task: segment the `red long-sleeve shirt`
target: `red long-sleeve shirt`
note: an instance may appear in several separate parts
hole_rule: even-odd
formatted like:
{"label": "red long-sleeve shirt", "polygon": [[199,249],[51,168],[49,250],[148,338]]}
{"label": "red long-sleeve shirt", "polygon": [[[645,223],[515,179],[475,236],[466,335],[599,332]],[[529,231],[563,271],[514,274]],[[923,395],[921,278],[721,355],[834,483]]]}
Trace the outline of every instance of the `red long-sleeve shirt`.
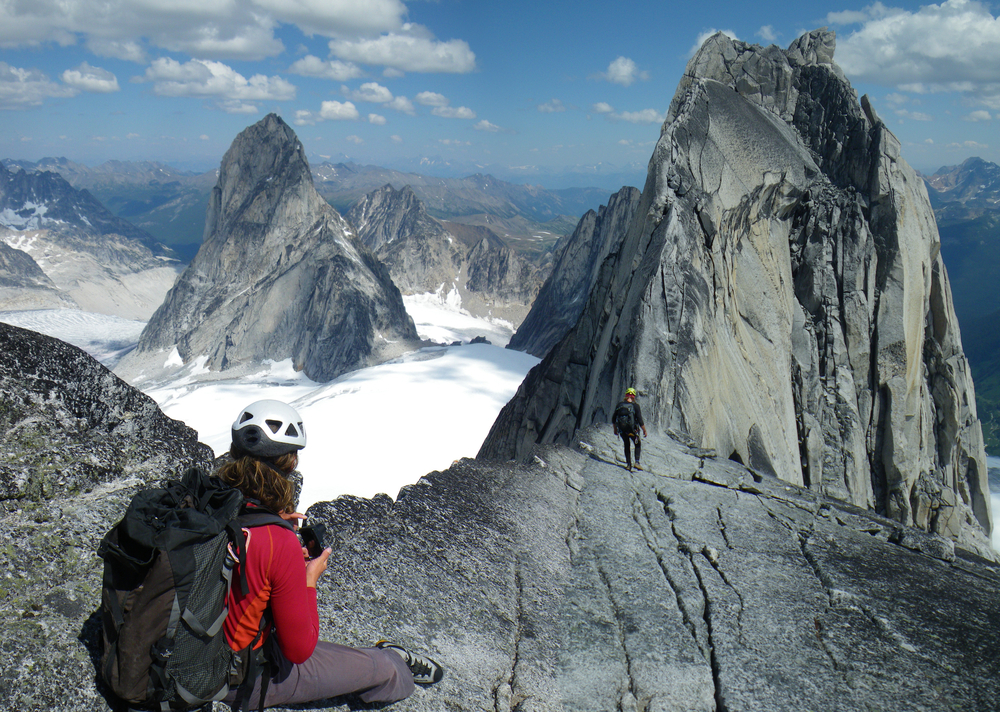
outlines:
{"label": "red long-sleeve shirt", "polygon": [[229,611],[224,628],[227,641],[234,650],[241,650],[251,643],[257,634],[264,611],[270,606],[278,645],[283,655],[292,663],[302,663],[310,657],[318,640],[318,617],[316,589],[306,585],[305,564],[301,545],[293,532],[278,525],[266,525],[243,530],[247,535],[247,593],[241,590],[238,566],[233,573],[233,582],[228,601]]}

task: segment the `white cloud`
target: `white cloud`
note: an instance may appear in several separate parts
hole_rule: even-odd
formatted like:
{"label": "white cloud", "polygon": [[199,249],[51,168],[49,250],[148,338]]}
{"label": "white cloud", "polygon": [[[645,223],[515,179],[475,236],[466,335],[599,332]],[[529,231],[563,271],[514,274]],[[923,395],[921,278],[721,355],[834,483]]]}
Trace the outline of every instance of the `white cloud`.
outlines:
{"label": "white cloud", "polygon": [[598,75],[601,79],[624,86],[629,86],[638,80],[648,80],[649,76],[648,72],[638,70],[636,63],[631,59],[623,56],[619,56],[609,64],[607,71]]}
{"label": "white cloud", "polygon": [[764,25],[755,34],[763,40],[767,42],[775,42],[779,36],[772,25]]}
{"label": "white cloud", "polygon": [[199,136],[199,139],[203,141],[207,141],[211,139],[210,138],[208,135],[204,134],[203,134]]}
{"label": "white cloud", "polygon": [[484,131],[492,133],[497,133],[502,131],[502,128],[484,119],[478,122],[474,127],[477,130]]}
{"label": "white cloud", "polygon": [[665,119],[665,115],[653,109],[647,109],[635,112],[615,112],[613,108],[608,103],[601,102],[592,106],[593,112],[604,115],[610,121],[624,121],[637,124],[645,124],[662,123]]}
{"label": "white cloud", "polygon": [[326,36],[334,36],[348,34],[373,34],[402,27],[402,18],[408,13],[404,3],[399,0],[326,0],[252,0],[247,4],[252,9],[262,9],[278,20],[299,26],[306,34],[318,34]]}
{"label": "white cloud", "polygon": [[444,145],[449,146],[472,146],[471,142],[454,139],[439,139],[438,142]]}
{"label": "white cloud", "polygon": [[403,143],[403,138],[398,135],[392,135],[389,139],[395,143],[399,144]]}
{"label": "white cloud", "polygon": [[412,102],[407,97],[401,96],[397,96],[385,106],[387,106],[403,114],[415,115],[415,109]]}
{"label": "white cloud", "polygon": [[317,34],[331,38],[376,36],[380,33],[405,31],[407,8],[401,0],[226,0],[211,2],[200,0],[33,0],[29,2],[0,2],[0,46],[39,46],[50,42],[66,46],[75,44],[81,39],[98,55],[140,61],[145,52],[138,38],[152,46],[173,51],[183,51],[202,58],[227,58],[258,59],[279,55],[285,48],[273,33],[282,24],[296,25],[307,35]]}
{"label": "white cloud", "polygon": [[293,63],[288,71],[297,75],[328,79],[341,82],[363,77],[364,73],[362,69],[353,63],[348,63],[337,60],[327,61],[311,55],[307,55]]}
{"label": "white cloud", "polygon": [[114,58],[137,63],[145,63],[147,59],[147,54],[144,48],[137,41],[124,39],[119,40],[91,37],[87,43],[88,49],[98,56]]}
{"label": "white cloud", "polygon": [[355,144],[356,145],[360,145],[364,143],[364,140],[360,137],[356,135],[350,135],[346,137],[345,136],[345,140]]}
{"label": "white cloud", "polygon": [[376,125],[384,125],[388,122],[385,117],[371,112],[368,116],[369,123]]}
{"label": "white cloud", "polygon": [[920,112],[913,112],[903,109],[895,110],[895,114],[901,118],[914,120],[917,121],[932,121],[933,117],[928,114]]}
{"label": "white cloud", "polygon": [[48,98],[66,98],[75,96],[80,92],[76,88],[52,82],[44,73],[37,69],[27,69],[14,67],[0,60],[0,109],[17,109],[40,105]]}
{"label": "white cloud", "polygon": [[[181,97],[213,97],[234,102],[257,101],[277,101],[295,99],[296,87],[278,76],[268,78],[263,75],[255,75],[247,79],[225,64],[207,60],[192,60],[182,64],[170,58],[161,58],[154,61],[143,76],[134,80],[153,82],[155,93],[162,96]],[[243,104],[241,108],[228,108],[225,110],[244,114],[248,105]]]}
{"label": "white cloud", "polygon": [[438,93],[426,91],[417,94],[414,99],[418,103],[425,106],[440,107],[448,106],[450,102],[446,97]]}
{"label": "white cloud", "polygon": [[948,148],[980,150],[984,150],[989,149],[989,145],[980,143],[973,140],[968,140],[960,143],[958,142],[949,143],[947,146]]}
{"label": "white cloud", "polygon": [[324,120],[356,120],[360,118],[360,114],[354,104],[350,102],[324,101],[321,105],[320,117]]}
{"label": "white cloud", "polygon": [[369,82],[361,85],[359,89],[351,91],[344,87],[344,93],[355,101],[374,103],[388,103],[392,101],[394,97],[389,89],[375,82]]}
{"label": "white cloud", "polygon": [[62,79],[64,83],[79,90],[96,93],[112,93],[120,90],[117,79],[114,74],[101,68],[91,66],[87,62],[83,62],[80,66],[63,72]]}
{"label": "white cloud", "polygon": [[467,107],[453,107],[447,106],[445,107],[436,107],[432,109],[432,114],[443,118],[468,119],[476,119],[476,113]]}
{"label": "white cloud", "polygon": [[965,117],[964,116],[965,120],[974,122],[989,121],[993,118],[989,112],[984,110],[978,110],[972,112]]}
{"label": "white cloud", "polygon": [[560,100],[555,98],[548,102],[542,104],[537,107],[539,112],[546,113],[556,113],[565,111],[567,109]]}
{"label": "white cloud", "polygon": [[409,24],[402,27],[407,34],[389,33],[374,39],[334,39],[329,44],[331,54],[341,59],[368,65],[376,65],[404,72],[435,73],[470,73],[476,68],[475,57],[467,42],[458,39],[441,42],[427,36],[425,28]]}
{"label": "white cloud", "polygon": [[886,7],[880,3],[869,6],[861,13],[839,13],[827,18],[844,23],[863,23],[851,35],[838,37],[836,60],[852,80],[868,81],[919,93],[954,91],[968,94],[971,100],[990,106],[1000,102],[1000,19],[994,17],[986,4],[973,0],[947,0],[941,3],[925,5],[914,11]]}

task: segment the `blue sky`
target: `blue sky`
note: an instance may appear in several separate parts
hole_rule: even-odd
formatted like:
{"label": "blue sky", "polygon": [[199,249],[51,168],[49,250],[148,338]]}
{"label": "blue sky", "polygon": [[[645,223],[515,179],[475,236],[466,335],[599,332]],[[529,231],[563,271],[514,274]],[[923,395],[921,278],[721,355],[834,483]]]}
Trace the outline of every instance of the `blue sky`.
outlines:
{"label": "blue sky", "polygon": [[719,30],[746,42],[787,46],[802,32],[826,25],[838,33],[837,60],[860,95],[868,93],[880,115],[903,142],[903,156],[917,169],[927,173],[975,155],[1000,163],[1000,18],[989,3],[954,0],[935,5],[892,2],[721,2],[705,3],[557,1],[391,0],[0,0],[0,157],[31,159],[60,155],[89,165],[109,160],[156,160],[187,168],[214,169],[237,132],[273,111],[295,128],[312,161],[347,159],[434,174],[446,163],[461,174],[484,169],[506,179],[589,184],[596,182],[552,177],[600,166],[605,173],[625,169],[641,178],[685,64],[703,38]]}

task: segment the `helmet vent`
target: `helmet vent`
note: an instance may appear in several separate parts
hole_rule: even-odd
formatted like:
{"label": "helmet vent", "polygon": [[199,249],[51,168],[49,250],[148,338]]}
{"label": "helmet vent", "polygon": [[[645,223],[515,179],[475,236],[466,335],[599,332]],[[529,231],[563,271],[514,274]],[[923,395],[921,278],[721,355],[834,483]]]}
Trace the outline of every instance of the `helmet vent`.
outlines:
{"label": "helmet vent", "polygon": [[294,424],[289,424],[285,432],[285,435],[295,437],[299,435],[299,431],[296,428]]}
{"label": "helmet vent", "polygon": [[272,433],[277,433],[280,428],[282,424],[281,421],[275,420],[265,420],[266,425],[269,427]]}
{"label": "helmet vent", "polygon": [[252,414],[248,412],[244,412],[239,422],[242,423],[252,419],[253,415]]}

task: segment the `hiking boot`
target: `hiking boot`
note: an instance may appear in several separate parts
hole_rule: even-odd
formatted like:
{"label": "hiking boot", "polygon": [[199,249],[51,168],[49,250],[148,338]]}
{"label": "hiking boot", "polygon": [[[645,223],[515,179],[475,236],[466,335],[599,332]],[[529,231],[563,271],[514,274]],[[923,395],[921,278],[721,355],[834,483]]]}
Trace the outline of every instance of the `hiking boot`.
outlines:
{"label": "hiking boot", "polygon": [[643,469],[637,461],[633,466],[635,470],[643,470]]}
{"label": "hiking boot", "polygon": [[389,649],[400,655],[404,659],[412,674],[414,682],[418,684],[429,685],[439,682],[443,677],[443,668],[436,662],[429,658],[412,654],[403,647],[393,644],[385,640],[377,642],[375,647],[382,649]]}

